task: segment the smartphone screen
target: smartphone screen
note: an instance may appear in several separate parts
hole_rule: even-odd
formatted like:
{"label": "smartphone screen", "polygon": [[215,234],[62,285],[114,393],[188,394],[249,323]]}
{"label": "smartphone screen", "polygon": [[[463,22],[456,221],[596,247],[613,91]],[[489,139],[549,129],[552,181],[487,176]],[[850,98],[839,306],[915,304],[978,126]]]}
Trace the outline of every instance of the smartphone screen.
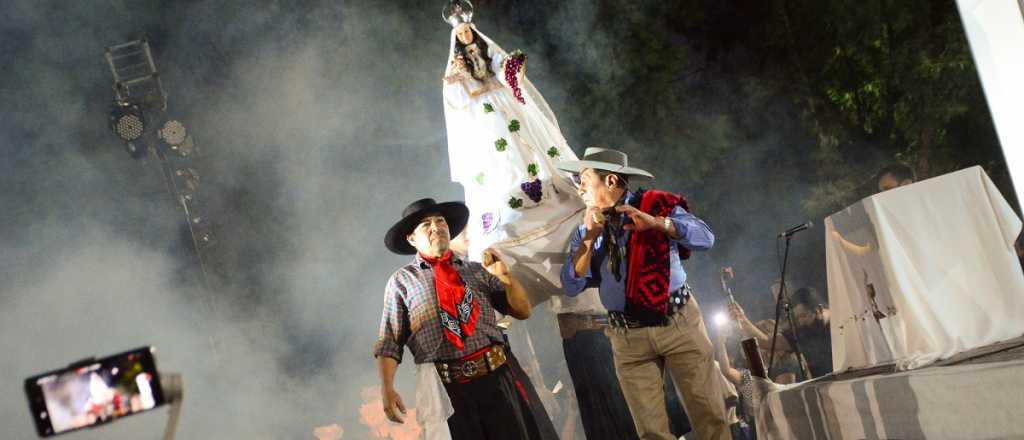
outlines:
{"label": "smartphone screen", "polygon": [[28,378],[25,382],[25,389],[38,434],[43,437],[50,436],[114,421],[119,418],[152,409],[165,403],[154,359],[152,347],[143,347],[97,360],[88,360],[60,370],[53,371]]}

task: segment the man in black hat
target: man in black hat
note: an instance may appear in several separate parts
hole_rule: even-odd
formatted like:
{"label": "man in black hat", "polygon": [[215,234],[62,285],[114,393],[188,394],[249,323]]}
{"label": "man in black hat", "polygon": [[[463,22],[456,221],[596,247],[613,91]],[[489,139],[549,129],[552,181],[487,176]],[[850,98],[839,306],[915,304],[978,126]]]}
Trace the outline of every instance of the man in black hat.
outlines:
{"label": "man in black hat", "polygon": [[557,438],[550,420],[537,401],[530,401],[532,386],[528,379],[509,367],[501,331],[496,324],[495,310],[518,319],[527,319],[530,314],[530,305],[524,288],[511,274],[506,264],[492,250],[484,251],[485,266],[461,259],[449,250],[449,240],[466,226],[468,208],[461,202],[436,203],[433,199],[422,199],[410,204],[403,213],[403,217],[386,233],[385,246],[394,253],[414,256],[411,262],[402,267],[391,276],[385,290],[385,303],[378,341],[374,349],[382,384],[381,388],[385,414],[391,421],[403,423],[406,408],[394,385],[394,376],[406,345],[413,354],[416,364],[434,364],[454,408],[454,415],[447,419],[452,439],[540,439]]}
{"label": "man in black hat", "polygon": [[649,172],[628,166],[626,155],[620,151],[588,147],[582,160],[561,162],[559,168],[572,173],[580,195],[587,207],[583,221],[571,238],[568,258],[561,274],[564,291],[572,297],[590,287],[598,287],[602,302],[608,311],[611,328],[606,333],[611,343],[616,372],[640,439],[673,440],[665,405],[663,369],[667,369],[682,393],[687,414],[700,439],[729,439],[730,435],[719,374],[714,364],[713,347],[708,337],[697,301],[689,291],[682,262],[693,250],[709,250],[714,242],[714,236],[707,224],[689,212],[686,199],[679,195],[653,190],[630,192],[629,183],[653,180]]}

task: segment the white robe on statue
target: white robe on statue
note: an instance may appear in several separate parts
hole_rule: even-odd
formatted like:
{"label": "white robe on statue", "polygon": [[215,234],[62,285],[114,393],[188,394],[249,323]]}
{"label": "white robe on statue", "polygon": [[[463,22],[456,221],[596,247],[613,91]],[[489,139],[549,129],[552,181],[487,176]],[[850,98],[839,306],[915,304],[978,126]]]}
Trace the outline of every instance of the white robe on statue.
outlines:
{"label": "white robe on statue", "polygon": [[[487,44],[493,75],[482,81],[466,76],[454,81],[443,81],[444,105],[452,180],[463,185],[470,217],[466,230],[469,247],[467,257],[473,261],[480,261],[483,249],[494,247],[509,264],[516,266],[517,275],[531,293],[531,302],[535,304],[561,293],[558,270],[563,262],[570,232],[579,222],[584,207],[568,175],[555,168],[559,160],[578,160],[561,133],[556,119],[546,102],[525,75],[519,74],[518,81],[526,104],[518,102],[505,79],[503,66],[508,54],[484,34],[476,32]],[[453,29],[445,78],[452,77],[456,37]]]}
{"label": "white robe on statue", "polygon": [[[556,313],[605,313],[595,290],[574,298],[564,297],[560,281],[560,270],[565,261],[569,238],[581,220],[585,208],[568,174],[557,169],[556,162],[579,160],[561,133],[557,120],[545,100],[523,73],[517,77],[524,102],[519,102],[506,81],[504,70],[507,52],[473,26],[476,35],[487,43],[492,75],[482,82],[467,74],[456,80],[442,81],[451,178],[463,186],[470,217],[464,233],[468,242],[467,259],[480,262],[484,248],[494,248],[524,286],[534,307],[548,301],[552,313],[533,317],[529,321],[515,324],[510,332],[513,349],[530,378],[548,414],[557,422],[570,409],[557,403],[540,372],[537,356],[533,349],[534,340],[561,344],[558,334],[531,334],[527,329],[543,318],[553,320]],[[453,65],[456,36],[453,28],[444,78],[455,77]],[[563,371],[555,376],[569,378],[568,371]]]}

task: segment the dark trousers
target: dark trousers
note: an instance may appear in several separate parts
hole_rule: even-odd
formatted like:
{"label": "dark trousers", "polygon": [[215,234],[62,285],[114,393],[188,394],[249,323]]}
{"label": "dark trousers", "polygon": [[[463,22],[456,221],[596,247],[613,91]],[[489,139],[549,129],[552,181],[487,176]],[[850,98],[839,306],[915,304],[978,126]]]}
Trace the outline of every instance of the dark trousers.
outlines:
{"label": "dark trousers", "polygon": [[[601,330],[580,330],[571,338],[563,340],[563,347],[568,369],[572,378],[577,398],[582,424],[588,440],[637,440],[638,436],[627,404],[623,395],[616,375],[610,342]],[[691,430],[690,424],[671,379],[666,377],[666,404],[672,433],[680,437]]]}
{"label": "dark trousers", "polygon": [[453,440],[543,440],[558,439],[553,427],[536,395],[531,383],[524,375],[516,373],[509,363],[487,375],[467,383],[454,383],[445,385],[455,411],[448,421]]}

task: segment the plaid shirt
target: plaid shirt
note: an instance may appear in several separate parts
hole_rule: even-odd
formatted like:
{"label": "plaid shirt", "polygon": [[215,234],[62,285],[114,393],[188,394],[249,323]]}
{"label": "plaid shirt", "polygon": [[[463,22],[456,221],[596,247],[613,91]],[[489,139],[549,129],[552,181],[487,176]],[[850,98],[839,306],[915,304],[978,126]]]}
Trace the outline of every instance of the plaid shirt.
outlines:
{"label": "plaid shirt", "polygon": [[496,324],[495,310],[506,314],[509,308],[504,285],[478,263],[466,261],[457,257],[453,259],[453,265],[465,283],[466,292],[475,295],[479,303],[480,311],[475,332],[465,341],[464,350],[459,351],[447,340],[440,322],[438,305],[434,285],[434,275],[431,266],[417,254],[411,262],[401,268],[392,275],[385,288],[385,302],[379,332],[379,337],[374,349],[374,357],[387,356],[402,362],[403,347],[408,346],[417,364],[458,359],[495,343],[505,343],[502,334]]}

